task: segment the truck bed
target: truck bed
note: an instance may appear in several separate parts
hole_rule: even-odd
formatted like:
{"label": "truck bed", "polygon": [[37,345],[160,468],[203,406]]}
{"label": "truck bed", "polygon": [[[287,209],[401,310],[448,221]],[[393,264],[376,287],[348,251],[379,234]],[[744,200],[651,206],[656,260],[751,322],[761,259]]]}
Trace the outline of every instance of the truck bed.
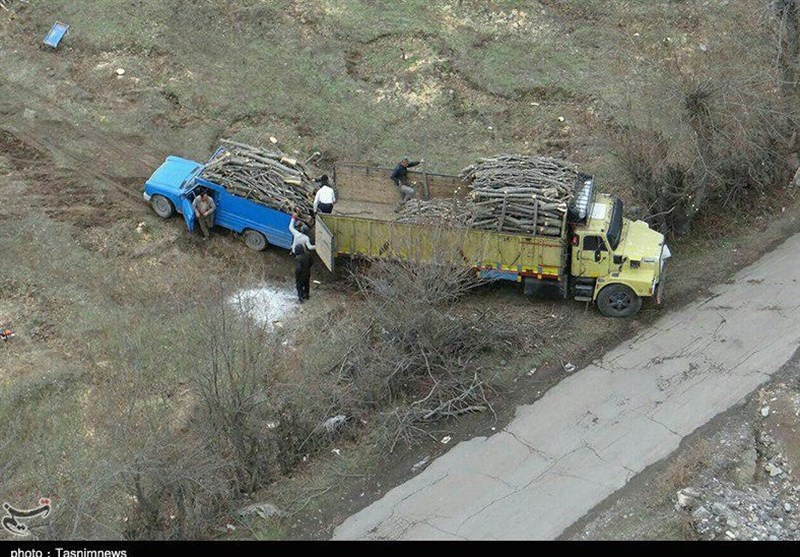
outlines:
{"label": "truck bed", "polygon": [[[396,209],[399,203],[399,195],[389,179],[390,169],[369,167],[365,165],[348,164],[336,167],[337,202],[331,214],[318,214],[316,235],[317,253],[328,268],[333,269],[335,256],[397,259],[422,263],[451,263],[491,272],[495,277],[518,281],[527,276],[560,280],[566,265],[567,243],[565,237],[555,236],[511,234],[494,231],[431,225],[420,223],[398,223]],[[463,194],[463,184],[457,176],[426,174],[422,177],[426,184],[421,197],[425,199],[449,198]]]}

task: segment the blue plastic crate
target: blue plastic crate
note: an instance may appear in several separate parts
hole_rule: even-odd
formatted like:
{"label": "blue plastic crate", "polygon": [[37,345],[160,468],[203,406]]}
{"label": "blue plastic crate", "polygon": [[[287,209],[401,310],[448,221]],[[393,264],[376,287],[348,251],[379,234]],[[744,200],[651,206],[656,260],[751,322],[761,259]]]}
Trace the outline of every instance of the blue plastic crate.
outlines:
{"label": "blue plastic crate", "polygon": [[44,39],[44,44],[53,48],[57,48],[58,45],[62,39],[67,33],[69,26],[60,22],[56,22],[47,34]]}

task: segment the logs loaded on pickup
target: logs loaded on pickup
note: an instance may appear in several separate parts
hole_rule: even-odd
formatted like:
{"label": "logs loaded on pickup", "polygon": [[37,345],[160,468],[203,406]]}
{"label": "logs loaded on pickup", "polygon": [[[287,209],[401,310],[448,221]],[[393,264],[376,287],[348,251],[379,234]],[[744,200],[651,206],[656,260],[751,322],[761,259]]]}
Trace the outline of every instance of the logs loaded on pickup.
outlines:
{"label": "logs loaded on pickup", "polygon": [[269,151],[256,147],[223,139],[222,146],[205,166],[201,176],[210,181],[223,185],[230,193],[249,199],[285,213],[298,215],[299,219],[309,224],[313,224],[313,203],[315,192],[318,186],[309,175],[304,163],[288,156],[280,151]]}

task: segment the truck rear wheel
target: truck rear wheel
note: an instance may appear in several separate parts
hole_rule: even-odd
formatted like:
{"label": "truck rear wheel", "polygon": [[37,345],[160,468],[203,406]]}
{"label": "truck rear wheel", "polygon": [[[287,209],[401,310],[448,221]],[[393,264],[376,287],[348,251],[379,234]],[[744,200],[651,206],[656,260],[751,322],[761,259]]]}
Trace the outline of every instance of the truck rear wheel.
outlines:
{"label": "truck rear wheel", "polygon": [[630,287],[620,284],[612,284],[603,288],[600,292],[597,298],[598,307],[602,315],[609,317],[627,317],[635,315],[642,306],[642,300]]}
{"label": "truck rear wheel", "polygon": [[155,213],[160,217],[165,219],[171,217],[175,211],[174,207],[171,201],[164,196],[156,194],[151,198],[151,205]]}
{"label": "truck rear wheel", "polygon": [[260,251],[264,250],[267,246],[267,241],[264,235],[258,231],[250,230],[246,230],[243,235],[244,237],[244,241],[248,248],[256,251]]}

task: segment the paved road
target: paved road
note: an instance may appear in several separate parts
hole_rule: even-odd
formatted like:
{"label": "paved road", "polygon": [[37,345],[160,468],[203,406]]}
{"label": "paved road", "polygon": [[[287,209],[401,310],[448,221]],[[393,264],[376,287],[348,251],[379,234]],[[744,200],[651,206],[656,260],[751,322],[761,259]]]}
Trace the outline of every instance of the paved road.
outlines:
{"label": "paved road", "polygon": [[601,360],[563,380],[535,404],[518,408],[515,419],[501,433],[460,443],[417,476],[387,493],[384,497],[347,520],[334,531],[334,539],[552,539],[649,465],[671,454],[685,436],[746,397],[790,359],[800,344],[800,233],[735,276],[733,282],[713,288],[711,296],[664,316],[639,336],[607,353]]}

